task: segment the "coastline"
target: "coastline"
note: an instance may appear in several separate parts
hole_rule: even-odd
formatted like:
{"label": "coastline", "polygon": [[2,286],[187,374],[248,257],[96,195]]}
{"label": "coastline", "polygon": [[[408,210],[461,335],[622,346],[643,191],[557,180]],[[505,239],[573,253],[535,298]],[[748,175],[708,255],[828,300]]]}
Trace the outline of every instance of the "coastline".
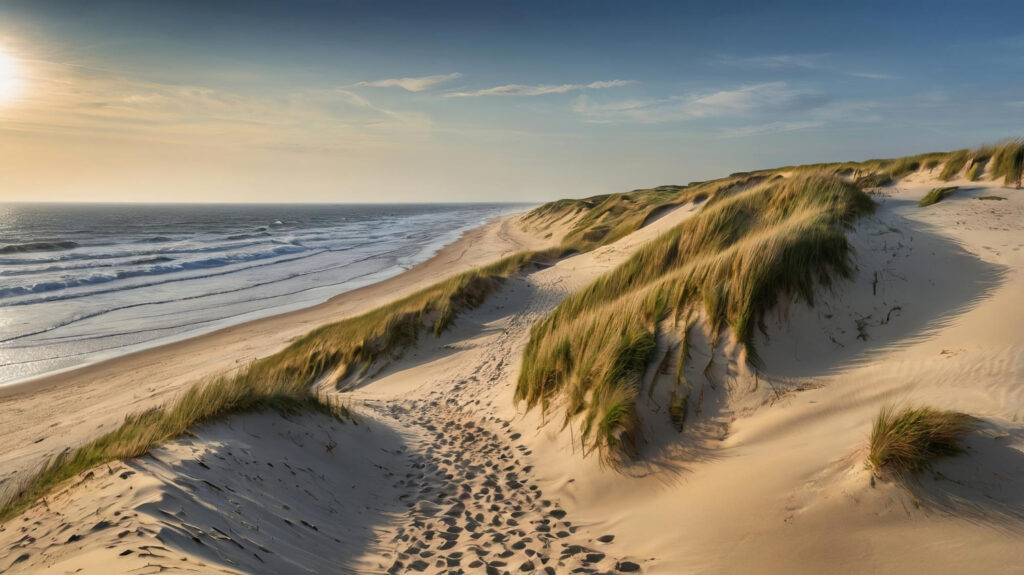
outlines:
{"label": "coastline", "polygon": [[[425,261],[395,276],[333,297],[318,305],[257,319],[68,370],[0,386],[0,421],[6,422],[0,432],[0,484],[32,468],[50,456],[108,430],[122,421],[124,416],[162,404],[190,384],[240,368],[254,360],[277,351],[296,338],[321,325],[357,315],[429,285],[441,278],[490,262],[520,250],[544,248],[553,241],[536,238],[519,229],[517,222],[520,214],[500,216],[466,232]],[[79,412],[82,405],[90,407],[88,415]]]}
{"label": "coastline", "polygon": [[[47,256],[78,263],[66,268],[69,275],[55,278],[18,269],[31,261],[9,260],[17,269],[0,273],[22,282],[1,288],[5,322],[0,349],[0,388],[74,370],[114,358],[211,333],[229,327],[322,304],[336,296],[395,277],[428,260],[469,231],[500,217],[523,211],[524,205],[504,204],[394,206],[378,205],[327,205],[312,213],[303,205],[284,204],[281,211],[267,212],[267,206],[242,204],[242,215],[231,226],[257,225],[275,214],[285,218],[293,228],[225,238],[242,240],[241,245],[207,240],[183,246],[173,243],[165,220],[184,208],[160,205],[151,215],[155,220],[153,233],[110,240],[106,236],[82,239],[72,232],[85,249],[106,251]],[[401,218],[437,214],[445,222],[411,221],[404,232],[380,220],[380,228],[365,227],[371,214],[393,214]],[[69,224],[88,230],[90,225],[104,230],[104,219],[85,215],[83,204],[69,206]],[[210,230],[212,216],[194,214],[196,220],[180,233],[202,236]],[[345,223],[313,233],[303,228],[319,218],[341,218]],[[111,218],[118,222],[141,208],[126,204],[110,204]],[[125,251],[141,250],[127,268],[105,262],[111,258],[124,259]],[[124,275],[127,281],[144,280],[142,284],[111,287],[106,282]],[[79,294],[68,291],[93,285],[93,280],[100,280],[98,293]],[[155,259],[170,261],[140,270],[134,268]],[[7,300],[11,293],[23,291],[29,299]],[[117,317],[118,326],[105,325],[106,317]],[[44,219],[38,213],[24,212],[26,218]],[[221,205],[213,216],[233,207]],[[43,270],[64,269],[59,263]],[[276,254],[272,262],[264,258],[268,253]],[[295,247],[311,239],[313,244]],[[196,253],[200,261],[187,259]]]}

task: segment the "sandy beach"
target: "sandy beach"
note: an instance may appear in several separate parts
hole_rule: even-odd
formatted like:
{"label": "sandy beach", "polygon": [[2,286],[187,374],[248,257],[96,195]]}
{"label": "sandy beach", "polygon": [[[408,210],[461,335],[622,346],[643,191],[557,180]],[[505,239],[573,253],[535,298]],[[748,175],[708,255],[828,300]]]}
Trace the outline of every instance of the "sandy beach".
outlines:
{"label": "sandy beach", "polygon": [[[1024,572],[1024,431],[1024,340],[1019,299],[1024,290],[1024,194],[990,181],[952,181],[961,189],[939,204],[919,208],[918,201],[939,183],[927,169],[872,192],[879,207],[850,230],[857,272],[854,279],[824,291],[814,306],[782,303],[756,341],[765,365],[752,371],[735,341],[726,342],[713,357],[707,337],[692,343],[694,379],[708,360],[714,382],[682,442],[668,421],[665,397],[655,394],[643,400],[645,440],[635,461],[615,470],[583,452],[557,414],[544,415],[512,401],[520,364],[532,326],[571,294],[621,263],[646,243],[701,212],[701,203],[685,202],[616,242],[513,277],[482,306],[458,318],[454,329],[422,343],[341,395],[357,416],[357,425],[315,415],[248,414],[206,426],[139,459],[106,465],[73,480],[0,530],[0,565],[12,572],[121,572],[571,573],[903,573]],[[5,423],[2,464],[8,477],[29,463],[104,430],[128,413],[168,399],[183,385],[262,356],[318,324],[359,312],[449,274],[520,249],[545,247],[561,237],[533,238],[512,217],[474,231],[409,273],[310,309],[263,320],[3,391],[0,407]],[[944,460],[910,487],[875,477],[864,460],[872,420],[882,405],[923,403],[971,413],[985,422],[967,441],[967,455]],[[665,376],[655,365],[644,381]]]}

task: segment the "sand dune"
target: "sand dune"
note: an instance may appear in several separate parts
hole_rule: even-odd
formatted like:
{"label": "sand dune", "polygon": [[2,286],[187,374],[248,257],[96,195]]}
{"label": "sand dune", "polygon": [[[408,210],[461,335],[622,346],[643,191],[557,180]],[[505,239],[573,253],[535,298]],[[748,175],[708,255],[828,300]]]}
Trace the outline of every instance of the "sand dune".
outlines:
{"label": "sand dune", "polygon": [[[323,416],[245,415],[205,427],[138,460],[101,467],[76,480],[0,530],[0,568],[16,572],[82,572],[441,573],[1001,573],[1024,572],[1024,314],[1019,301],[1024,289],[1024,194],[989,183],[955,181],[962,188],[944,201],[922,209],[916,202],[939,183],[925,170],[877,192],[878,210],[851,231],[858,271],[854,280],[823,294],[814,307],[781,302],[756,342],[765,366],[757,373],[742,363],[734,341],[714,357],[711,374],[716,382],[681,435],[670,424],[665,395],[658,391],[642,401],[646,440],[638,460],[616,471],[583,454],[559,416],[518,408],[511,399],[530,327],[571,293],[628,258],[639,246],[696,213],[700,206],[685,203],[617,242],[514,278],[482,306],[458,319],[454,330],[426,341],[342,394],[361,423],[341,423]],[[983,428],[967,440],[967,454],[946,460],[909,488],[873,476],[864,463],[866,438],[880,406],[893,402],[956,409],[983,418]],[[8,395],[0,408],[31,425],[3,436],[6,472],[47,450],[32,446],[30,436],[52,437],[45,427],[62,421],[22,396]],[[307,328],[323,310],[236,332],[227,343],[275,331],[275,346]],[[122,393],[100,422],[166,395]],[[699,336],[693,345],[693,378],[710,357],[708,338]],[[478,251],[476,244],[462,257],[485,262],[505,248]],[[82,419],[69,426],[74,439],[94,432]],[[506,236],[504,246],[550,243]],[[387,292],[368,292],[362,302],[378,301]],[[39,387],[51,396],[64,388]],[[664,377],[653,367],[646,379]]]}

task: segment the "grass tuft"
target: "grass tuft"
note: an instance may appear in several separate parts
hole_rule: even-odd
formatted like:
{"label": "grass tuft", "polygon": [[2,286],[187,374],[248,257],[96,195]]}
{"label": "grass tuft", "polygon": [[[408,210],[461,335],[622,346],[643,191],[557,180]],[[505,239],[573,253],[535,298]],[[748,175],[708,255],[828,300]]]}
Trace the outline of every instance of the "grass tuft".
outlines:
{"label": "grass tuft", "polygon": [[924,207],[935,204],[945,199],[959,189],[958,185],[957,186],[946,187],[934,188],[919,201],[919,206]]}
{"label": "grass tuft", "polygon": [[977,419],[963,413],[939,410],[928,407],[908,408],[898,411],[891,405],[881,409],[875,421],[870,438],[868,461],[876,473],[887,471],[899,477],[905,477],[927,468],[938,458],[959,454],[963,451],[961,440],[977,427]]}

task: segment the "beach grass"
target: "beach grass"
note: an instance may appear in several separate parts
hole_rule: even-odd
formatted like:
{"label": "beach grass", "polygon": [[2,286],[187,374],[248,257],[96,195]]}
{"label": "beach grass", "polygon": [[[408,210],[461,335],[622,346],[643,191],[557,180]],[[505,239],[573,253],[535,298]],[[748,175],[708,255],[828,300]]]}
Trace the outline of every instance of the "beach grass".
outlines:
{"label": "beach grass", "polygon": [[934,188],[919,201],[919,207],[925,207],[935,204],[945,199],[960,188],[957,186],[946,187]]}
{"label": "beach grass", "polygon": [[905,477],[928,468],[937,459],[961,453],[963,449],[961,443],[963,438],[977,427],[977,419],[959,412],[939,410],[928,407],[910,407],[899,410],[892,406],[885,406],[880,411],[874,422],[869,444],[868,462],[876,473],[889,472],[899,477]]}
{"label": "beach grass", "polygon": [[784,179],[772,178],[713,197],[700,213],[647,244],[623,264],[562,302],[550,315],[532,327],[514,397],[531,408],[549,409],[556,399],[563,405],[565,426],[578,419],[581,442],[586,450],[601,450],[603,460],[612,463],[630,455],[629,443],[639,440],[640,432],[634,399],[644,371],[651,361],[660,327],[665,320],[687,318],[695,311],[704,311],[714,336],[728,326],[746,350],[749,361],[759,362],[752,342],[754,329],[783,295],[813,303],[816,285],[828,285],[834,277],[848,277],[854,272],[845,230],[858,217],[873,210],[874,204],[859,188],[837,176],[814,173]]}

